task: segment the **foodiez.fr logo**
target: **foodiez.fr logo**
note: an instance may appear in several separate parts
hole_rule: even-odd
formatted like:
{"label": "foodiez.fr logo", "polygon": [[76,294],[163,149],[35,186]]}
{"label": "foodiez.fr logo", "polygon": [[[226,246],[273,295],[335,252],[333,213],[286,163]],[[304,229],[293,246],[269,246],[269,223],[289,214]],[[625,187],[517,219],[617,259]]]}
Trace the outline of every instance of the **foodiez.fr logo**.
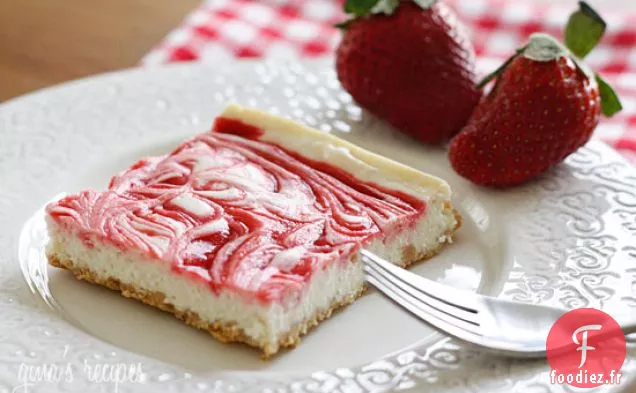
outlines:
{"label": "foodiez.fr logo", "polygon": [[575,387],[588,388],[595,387],[606,384],[618,384],[622,381],[620,371],[626,356],[626,341],[618,323],[609,315],[597,309],[585,308],[567,312],[555,322],[548,335],[546,346],[548,361],[552,369],[550,373],[550,382],[554,384],[567,384]]}

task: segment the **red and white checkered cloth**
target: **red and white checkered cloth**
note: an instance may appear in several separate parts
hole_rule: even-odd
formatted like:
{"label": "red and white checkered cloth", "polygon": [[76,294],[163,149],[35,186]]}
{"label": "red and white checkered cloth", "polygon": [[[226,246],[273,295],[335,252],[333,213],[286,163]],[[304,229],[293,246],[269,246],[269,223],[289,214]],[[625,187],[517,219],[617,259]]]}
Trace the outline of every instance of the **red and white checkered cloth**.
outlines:
{"label": "red and white checkered cloth", "polygon": [[[345,19],[342,10],[343,0],[207,0],[187,17],[184,22],[142,60],[142,64],[148,66],[172,62],[197,60],[208,62],[231,57],[246,58],[299,58],[331,55],[340,38],[340,31],[332,25]],[[538,3],[527,0],[446,0],[456,11],[472,32],[473,41],[478,55],[478,70],[484,74],[493,70],[534,32],[544,31],[559,37],[568,16],[577,5],[573,0],[571,4]],[[602,41],[586,59],[586,63],[602,74],[617,90],[624,107],[622,112],[610,119],[603,119],[594,136],[609,143],[636,163],[636,12],[628,14],[602,10],[609,29]]]}

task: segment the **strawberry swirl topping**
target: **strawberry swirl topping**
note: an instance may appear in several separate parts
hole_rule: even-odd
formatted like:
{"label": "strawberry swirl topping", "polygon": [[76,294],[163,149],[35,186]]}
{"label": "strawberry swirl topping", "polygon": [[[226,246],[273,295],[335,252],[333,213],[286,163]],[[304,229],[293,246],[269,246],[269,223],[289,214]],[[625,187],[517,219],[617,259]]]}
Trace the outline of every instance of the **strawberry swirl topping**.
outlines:
{"label": "strawberry swirl topping", "polygon": [[410,195],[357,180],[353,175],[327,163],[312,161],[296,153],[260,140],[258,131],[234,121],[218,122],[216,132],[203,133],[185,142],[169,155],[142,159],[112,179],[106,192],[89,190],[65,197],[47,207],[47,212],[57,224],[79,237],[89,247],[94,247],[95,241],[104,242],[125,251],[132,251],[169,264],[176,273],[188,275],[209,284],[212,290],[229,289],[252,296],[263,302],[279,301],[294,293],[299,294],[314,272],[335,263],[344,263],[363,245],[380,235],[385,239],[413,224],[425,211],[425,202]]}

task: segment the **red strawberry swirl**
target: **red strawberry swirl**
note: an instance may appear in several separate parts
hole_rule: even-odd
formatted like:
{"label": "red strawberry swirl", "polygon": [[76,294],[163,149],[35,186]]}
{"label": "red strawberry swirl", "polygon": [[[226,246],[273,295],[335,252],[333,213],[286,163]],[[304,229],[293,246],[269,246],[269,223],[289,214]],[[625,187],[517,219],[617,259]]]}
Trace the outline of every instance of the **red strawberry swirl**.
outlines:
{"label": "red strawberry swirl", "polygon": [[229,289],[255,296],[263,302],[276,301],[301,289],[314,272],[336,261],[344,262],[362,245],[381,234],[388,236],[410,225],[426,211],[424,201],[402,193],[359,181],[344,171],[325,163],[314,162],[272,144],[231,134],[213,132],[196,136],[166,156],[143,159],[112,179],[107,192],[85,191],[48,205],[47,212],[63,228],[78,235],[90,248],[96,239],[124,250],[135,250],[149,257],[169,263],[175,271],[209,283],[212,290]]}

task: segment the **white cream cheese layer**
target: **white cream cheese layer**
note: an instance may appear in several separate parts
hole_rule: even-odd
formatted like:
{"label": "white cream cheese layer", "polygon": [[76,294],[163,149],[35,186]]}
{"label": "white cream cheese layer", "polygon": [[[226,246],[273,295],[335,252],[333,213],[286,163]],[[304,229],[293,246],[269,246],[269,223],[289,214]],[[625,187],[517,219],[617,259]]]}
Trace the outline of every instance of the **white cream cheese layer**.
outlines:
{"label": "white cream cheese layer", "polygon": [[220,116],[236,120],[260,128],[264,133],[259,139],[263,141],[272,143],[302,155],[313,160],[329,163],[355,175],[357,179],[391,189],[395,189],[426,200],[432,197],[449,200],[451,195],[451,190],[447,182],[437,177],[419,171],[364,149],[331,134],[321,132],[293,121],[279,117],[270,115],[264,112],[232,104],[227,106]]}

